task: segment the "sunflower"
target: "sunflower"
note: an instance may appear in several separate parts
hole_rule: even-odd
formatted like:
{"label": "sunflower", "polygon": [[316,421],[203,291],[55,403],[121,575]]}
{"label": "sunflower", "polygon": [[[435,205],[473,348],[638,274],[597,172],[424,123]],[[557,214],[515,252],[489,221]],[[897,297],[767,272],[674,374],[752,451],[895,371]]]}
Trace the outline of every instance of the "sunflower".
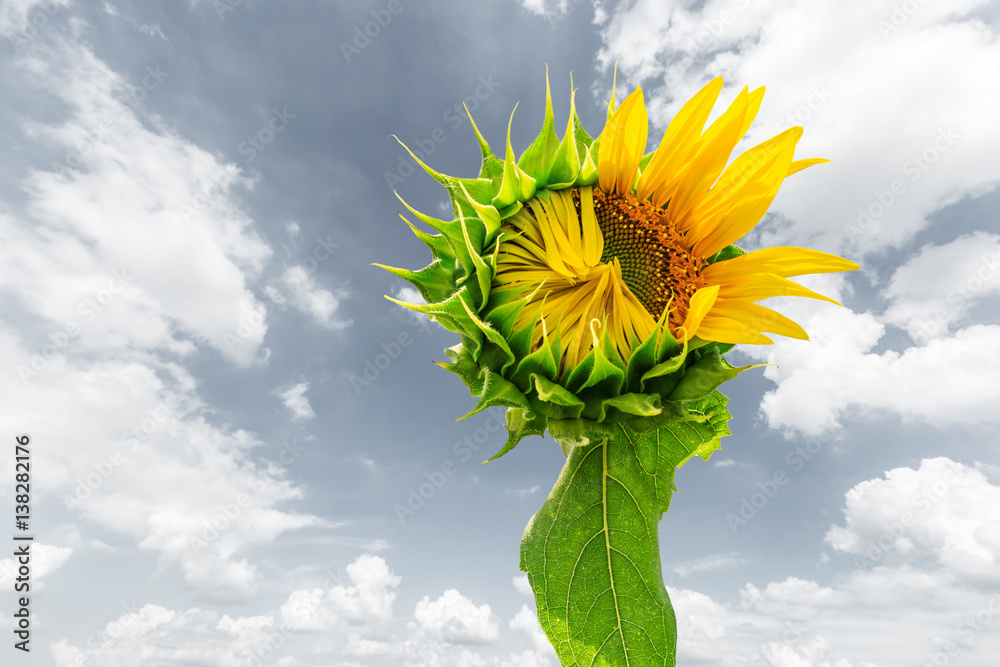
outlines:
{"label": "sunflower", "polygon": [[459,375],[478,401],[469,416],[492,406],[507,406],[508,441],[494,459],[507,453],[525,436],[550,434],[566,454],[564,470],[522,536],[520,569],[528,574],[541,625],[563,665],[676,664],[676,620],[662,576],[657,525],[671,504],[675,470],[696,455],[707,460],[729,433],[727,398],[716,388],[749,367],[735,368],[723,356],[734,344],[771,344],[767,333],[807,339],[801,326],[757,302],[776,296],[801,296],[836,302],[789,280],[798,275],[858,269],[857,263],[806,248],[774,247],[747,253],[734,245],[763,217],[785,177],[826,159],[793,159],[802,128],[793,127],[729,160],[760,108],[764,88],[741,91],[726,111],[705,128],[723,86],[718,77],[687,102],[670,122],[656,151],[644,156],[648,129],[642,90],[638,88],[616,106],[613,87],[605,127],[596,139],[587,134],[577,116],[571,79],[570,117],[562,140],[555,134],[549,86],[542,132],[515,161],[508,122],[506,153],[499,159],[472,121],[483,163],[475,178],[459,178],[435,172],[410,151],[414,161],[446,188],[455,218],[441,221],[402,204],[437,234],[430,234],[403,218],[435,258],[419,271],[382,267],[416,285],[426,304],[397,303],[428,315],[461,337],[441,366]]}
{"label": "sunflower", "polygon": [[695,338],[722,343],[771,344],[764,331],[807,340],[807,333],[795,322],[755,302],[777,296],[804,296],[838,303],[787,279],[791,276],[858,269],[854,262],[810,249],[787,247],[769,248],[721,260],[721,252],[747,233],[763,216],[785,177],[826,159],[792,160],[803,128],[793,127],[743,153],[725,170],[725,165],[759,110],[763,89],[741,91],[729,108],[705,130],[704,126],[723,86],[719,76],[686,103],[669,125],[655,153],[643,160],[647,135],[647,116],[641,87],[630,94],[610,116],[599,140],[597,185],[540,192],[503,224],[495,282],[497,289],[530,288],[531,294],[516,323],[520,326],[535,321],[534,342],[540,344],[545,326],[559,333],[564,344],[562,364],[574,367],[594,343],[591,327],[607,330],[619,354],[627,361],[634,345],[651,335],[662,315],[671,334],[682,343]]}
{"label": "sunflower", "polygon": [[509,450],[521,437],[578,419],[583,432],[603,422],[624,423],[640,431],[665,418],[704,418],[725,413],[724,398],[714,389],[746,368],[734,368],[721,356],[736,343],[771,344],[765,332],[807,339],[799,324],[756,302],[776,296],[802,296],[836,302],[787,279],[798,275],[858,269],[854,262],[806,248],[774,247],[746,253],[734,244],[762,218],[785,177],[826,159],[793,159],[802,128],[793,127],[728,161],[759,110],[764,89],[742,90],[726,111],[705,128],[722,88],[722,77],[712,80],[676,113],[655,152],[644,156],[648,127],[642,90],[638,87],[617,106],[613,87],[605,127],[596,139],[586,133],[577,115],[571,79],[569,120],[561,141],[555,131],[547,76],[546,107],[542,131],[517,161],[510,142],[511,114],[504,158],[496,156],[469,115],[483,158],[478,177],[460,178],[437,173],[410,150],[413,160],[447,189],[455,219],[442,221],[402,204],[438,234],[428,234],[400,215],[434,255],[433,263],[418,271],[381,266],[416,285],[427,304],[396,303],[426,314],[459,335],[462,342],[446,351],[450,362],[438,364],[460,375],[479,401],[470,415],[492,406],[508,406]]}

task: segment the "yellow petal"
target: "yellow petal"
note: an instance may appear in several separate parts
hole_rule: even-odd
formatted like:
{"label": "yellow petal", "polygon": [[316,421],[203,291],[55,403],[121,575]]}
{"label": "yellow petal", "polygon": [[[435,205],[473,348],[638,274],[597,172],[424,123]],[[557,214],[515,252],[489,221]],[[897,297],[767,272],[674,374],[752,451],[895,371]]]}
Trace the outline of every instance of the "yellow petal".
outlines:
{"label": "yellow petal", "polygon": [[640,200],[647,200],[658,190],[677,178],[679,169],[698,148],[700,135],[723,86],[723,77],[717,77],[706,85],[682,107],[670,122],[657,149],[641,175],[637,187],[637,195]]}
{"label": "yellow petal", "polygon": [[701,323],[708,313],[712,310],[720,290],[719,285],[711,285],[697,290],[691,298],[684,323],[678,330],[679,334],[678,341],[682,343],[698,334]]}
{"label": "yellow petal", "polygon": [[847,271],[861,269],[858,264],[832,254],[806,248],[779,246],[759,250],[731,259],[714,263],[703,270],[702,275],[705,280],[714,284],[726,283],[740,277],[756,273],[771,273],[784,277],[790,277],[807,274]]}
{"label": "yellow petal", "polygon": [[806,168],[819,164],[830,162],[830,159],[820,158],[812,158],[810,159],[806,159],[796,160],[792,162],[786,175],[786,178],[791,175],[803,170]]}
{"label": "yellow petal", "polygon": [[[671,220],[682,218],[690,207],[703,197],[722,172],[734,148],[742,136],[750,99],[748,91],[744,88],[725,112],[702,135],[698,152],[690,162],[683,167],[684,172],[670,201],[669,214]],[[662,206],[666,201],[661,199],[668,193],[657,192],[653,200],[653,205]]]}
{"label": "yellow petal", "polygon": [[801,326],[785,316],[769,308],[737,299],[718,299],[712,309],[712,314],[721,317],[727,317],[744,323],[753,329],[762,332],[769,332],[776,333],[797,339],[808,340],[808,336]]}
{"label": "yellow petal", "polygon": [[712,341],[731,344],[773,344],[772,339],[753,329],[744,323],[730,318],[710,315],[703,320],[699,330],[699,337]]}
{"label": "yellow petal", "polygon": [[696,221],[692,236],[697,240],[692,249],[696,256],[709,257],[739,239],[752,229],[763,216],[777,193],[791,163],[796,144],[802,133],[801,128],[792,128],[742,154],[723,175],[719,182],[699,204],[692,208],[691,218]]}
{"label": "yellow petal", "polygon": [[843,305],[838,302],[785,278],[772,274],[763,273],[745,276],[724,284],[720,286],[719,298],[732,299],[741,299],[751,302],[782,296],[796,296],[812,298],[826,301],[839,305]]}
{"label": "yellow petal", "polygon": [[632,92],[608,120],[600,137],[598,157],[598,174],[600,188],[607,193],[616,192],[621,195],[630,190],[635,179],[645,146],[648,133],[648,120],[641,87]]}
{"label": "yellow petal", "polygon": [[581,221],[583,240],[583,251],[585,260],[589,266],[597,266],[603,253],[604,245],[604,239],[598,223],[594,209],[593,196],[593,189],[590,185],[580,189],[581,211]]}

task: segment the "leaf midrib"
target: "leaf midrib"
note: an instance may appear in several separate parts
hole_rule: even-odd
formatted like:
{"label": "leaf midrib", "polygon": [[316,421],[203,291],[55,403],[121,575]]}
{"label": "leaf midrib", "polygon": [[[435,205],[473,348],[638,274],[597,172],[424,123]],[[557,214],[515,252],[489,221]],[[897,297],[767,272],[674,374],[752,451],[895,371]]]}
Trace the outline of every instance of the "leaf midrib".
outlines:
{"label": "leaf midrib", "polygon": [[[618,633],[621,640],[623,652],[625,657],[625,666],[630,667],[628,652],[622,628],[622,622],[611,559],[610,535],[608,525],[607,481],[609,476],[607,460],[608,439],[602,442],[602,474],[601,478],[602,488],[602,507],[603,529],[605,538],[608,572],[612,595],[614,600]],[[595,654],[591,662],[592,667],[597,658],[598,653]]]}

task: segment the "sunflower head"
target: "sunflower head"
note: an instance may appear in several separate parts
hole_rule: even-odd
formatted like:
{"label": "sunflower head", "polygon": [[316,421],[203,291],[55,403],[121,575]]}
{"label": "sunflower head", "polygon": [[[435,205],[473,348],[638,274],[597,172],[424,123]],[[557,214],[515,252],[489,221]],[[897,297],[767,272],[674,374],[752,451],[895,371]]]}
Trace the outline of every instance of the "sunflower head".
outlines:
{"label": "sunflower head", "polygon": [[416,305],[389,299],[427,315],[461,336],[461,343],[445,351],[450,361],[439,365],[461,376],[479,401],[467,417],[493,406],[507,406],[509,438],[499,457],[529,433],[599,433],[618,422],[642,432],[667,419],[713,419],[724,412],[725,398],[714,389],[747,368],[732,367],[721,355],[737,343],[771,344],[767,332],[805,339],[807,335],[796,323],[756,302],[775,296],[804,296],[832,301],[787,279],[794,275],[857,269],[855,262],[805,248],[777,247],[747,253],[733,245],[762,218],[785,177],[824,159],[793,160],[794,150],[803,130],[793,127],[728,161],[759,110],[764,88],[741,91],[729,108],[706,128],[706,122],[722,88],[721,76],[709,83],[673,117],[656,151],[644,155],[648,126],[642,91],[639,87],[617,106],[613,88],[605,128],[595,140],[584,130],[575,110],[572,82],[569,120],[561,140],[555,132],[548,81],[543,130],[517,161],[511,145],[509,121],[504,159],[495,155],[472,120],[483,162],[476,178],[458,178],[437,173],[410,151],[414,160],[448,190],[455,219],[447,221],[430,217],[401,202],[417,219],[437,232],[431,235],[402,218],[431,250],[434,260],[420,271],[383,267],[414,284],[427,303]]}

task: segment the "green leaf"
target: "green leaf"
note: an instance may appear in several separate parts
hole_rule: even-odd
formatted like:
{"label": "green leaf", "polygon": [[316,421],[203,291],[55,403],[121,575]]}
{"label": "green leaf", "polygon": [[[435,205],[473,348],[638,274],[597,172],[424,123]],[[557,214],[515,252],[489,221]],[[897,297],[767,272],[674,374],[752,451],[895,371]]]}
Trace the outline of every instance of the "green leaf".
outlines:
{"label": "green leaf", "polygon": [[669,505],[676,467],[692,456],[717,446],[728,416],[722,397],[697,403],[690,419],[666,419],[651,431],[640,434],[623,425],[584,427],[581,419],[562,424],[549,421],[549,431],[567,454],[567,461],[551,493],[526,528],[521,545],[521,569],[526,572],[535,595],[539,621],[564,667],[674,666],[676,658],[676,620],[663,582],[657,524]]}

